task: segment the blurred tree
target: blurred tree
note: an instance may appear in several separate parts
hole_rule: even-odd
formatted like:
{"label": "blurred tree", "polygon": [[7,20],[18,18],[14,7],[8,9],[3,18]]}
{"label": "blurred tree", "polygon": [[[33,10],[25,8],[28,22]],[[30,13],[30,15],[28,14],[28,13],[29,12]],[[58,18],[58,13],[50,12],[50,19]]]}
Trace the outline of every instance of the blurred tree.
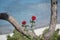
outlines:
{"label": "blurred tree", "polygon": [[50,25],[48,33],[47,32],[44,36],[44,40],[50,40],[50,38],[54,33],[56,25],[57,17],[57,0],[51,0],[51,14]]}

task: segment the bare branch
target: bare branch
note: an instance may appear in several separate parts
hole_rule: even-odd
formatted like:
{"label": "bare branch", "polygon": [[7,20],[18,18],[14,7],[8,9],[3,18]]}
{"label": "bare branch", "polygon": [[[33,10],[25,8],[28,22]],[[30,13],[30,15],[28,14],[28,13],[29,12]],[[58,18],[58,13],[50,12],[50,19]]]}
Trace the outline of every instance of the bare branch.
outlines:
{"label": "bare branch", "polygon": [[7,21],[11,23],[15,29],[28,38],[29,38],[28,35],[29,35],[34,38],[36,38],[36,35],[29,31],[24,31],[25,28],[20,26],[20,24],[11,16],[6,13],[0,13],[0,19],[6,20]]}

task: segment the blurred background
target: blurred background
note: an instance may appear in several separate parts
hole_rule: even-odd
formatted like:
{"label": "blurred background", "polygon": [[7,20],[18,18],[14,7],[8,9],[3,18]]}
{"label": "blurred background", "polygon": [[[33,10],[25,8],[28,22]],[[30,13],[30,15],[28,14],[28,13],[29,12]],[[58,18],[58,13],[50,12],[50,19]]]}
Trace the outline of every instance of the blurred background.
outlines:
{"label": "blurred background", "polygon": [[[22,21],[25,20],[27,21],[27,24],[30,24],[31,16],[34,15],[37,17],[36,23],[36,27],[35,28],[43,27],[49,25],[50,21],[51,10],[50,12],[51,4],[50,6],[51,2],[50,0],[0,0],[0,13],[5,12],[12,16],[16,19],[19,24],[21,24]],[[3,34],[12,33],[12,32],[14,28],[10,23],[4,20],[0,20],[0,35]],[[57,24],[59,24],[60,22],[60,0],[58,0],[58,9],[57,20]]]}

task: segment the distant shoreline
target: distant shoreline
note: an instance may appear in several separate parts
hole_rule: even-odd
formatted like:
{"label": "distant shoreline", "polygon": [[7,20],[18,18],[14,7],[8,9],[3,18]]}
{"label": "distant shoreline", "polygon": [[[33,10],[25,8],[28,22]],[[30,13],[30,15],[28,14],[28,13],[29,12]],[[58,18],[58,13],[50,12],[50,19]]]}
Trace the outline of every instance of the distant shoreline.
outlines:
{"label": "distant shoreline", "polygon": [[[13,29],[14,31],[13,27],[11,30],[11,28],[6,26],[7,27],[0,27],[0,35],[8,34],[13,33]],[[46,25],[39,27],[39,26],[34,28],[34,29],[43,28],[47,26],[48,26],[50,25]],[[58,24],[60,24],[59,22]]]}

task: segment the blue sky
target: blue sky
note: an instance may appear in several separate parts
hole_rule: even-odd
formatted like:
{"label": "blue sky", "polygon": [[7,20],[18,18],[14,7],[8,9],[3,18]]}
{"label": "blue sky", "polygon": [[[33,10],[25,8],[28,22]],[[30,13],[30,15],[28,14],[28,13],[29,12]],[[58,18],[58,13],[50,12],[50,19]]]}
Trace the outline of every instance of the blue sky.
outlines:
{"label": "blue sky", "polygon": [[[51,15],[50,8],[50,0],[0,0],[0,12],[6,12],[11,15],[12,15],[20,24],[22,20],[26,20],[28,24],[30,20],[32,15],[38,16],[37,17],[37,21],[36,19],[37,22],[35,23],[43,25],[49,24],[50,20],[50,13]],[[9,22],[2,20],[0,20],[0,25],[11,24]],[[58,20],[60,20],[60,19],[59,16],[60,18],[59,12],[60,14],[59,9],[60,11],[60,5],[59,5],[58,6],[58,16],[59,14]],[[58,0],[59,3],[60,4],[60,0]]]}

